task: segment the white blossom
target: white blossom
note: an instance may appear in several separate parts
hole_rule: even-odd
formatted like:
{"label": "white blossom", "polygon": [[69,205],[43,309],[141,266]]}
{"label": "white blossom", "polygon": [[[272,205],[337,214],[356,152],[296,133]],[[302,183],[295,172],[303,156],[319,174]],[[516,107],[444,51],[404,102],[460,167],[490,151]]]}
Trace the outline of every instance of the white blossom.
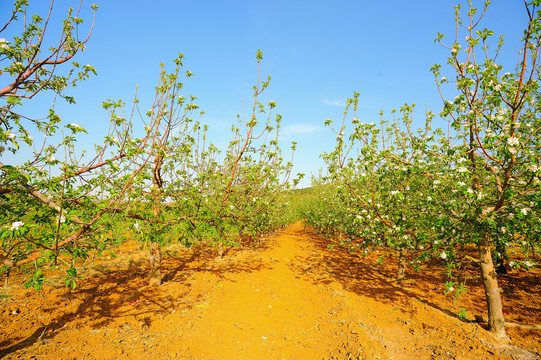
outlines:
{"label": "white blossom", "polygon": [[494,90],[499,91],[501,90],[502,86],[499,84],[498,84],[494,86]]}
{"label": "white blossom", "polygon": [[47,157],[47,161],[50,162],[50,163],[55,161],[56,160],[54,156],[50,155],[51,156]]}
{"label": "white blossom", "polygon": [[511,154],[516,154],[517,152],[516,148],[512,147],[511,148],[510,146],[509,151]]}
{"label": "white blossom", "polygon": [[527,215],[530,209],[528,208],[522,208],[521,211],[523,215]]}
{"label": "white blossom", "polygon": [[519,139],[516,137],[511,137],[507,139],[507,144],[511,146],[514,146],[519,144]]}
{"label": "white blossom", "polygon": [[399,192],[400,191],[394,190],[390,192],[392,194],[390,195],[395,195],[401,193]]}
{"label": "white blossom", "polygon": [[20,221],[17,221],[12,223],[10,229],[11,231],[18,230],[24,225],[24,222]]}
{"label": "white blossom", "polygon": [[462,166],[463,167],[460,167],[458,168],[458,172],[463,173],[468,171],[468,170],[467,168]]}
{"label": "white blossom", "polygon": [[141,228],[138,222],[135,222],[134,225],[135,228],[138,232]]}
{"label": "white blossom", "polygon": [[6,136],[10,139],[12,140],[15,139],[15,134],[12,133],[8,131],[6,131]]}
{"label": "white blossom", "polygon": [[447,260],[447,254],[444,252],[443,251],[440,255],[440,258],[445,260],[446,258]]}

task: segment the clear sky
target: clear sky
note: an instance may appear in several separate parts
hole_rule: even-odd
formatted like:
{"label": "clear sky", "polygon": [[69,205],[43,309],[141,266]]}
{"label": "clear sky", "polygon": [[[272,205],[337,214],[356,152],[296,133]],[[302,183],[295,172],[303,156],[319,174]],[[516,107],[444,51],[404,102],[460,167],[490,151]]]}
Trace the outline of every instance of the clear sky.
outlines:
{"label": "clear sky", "polygon": [[[438,113],[442,105],[430,68],[435,63],[444,64],[450,52],[434,42],[437,32],[445,33],[449,44],[454,38],[454,0],[382,1],[367,0],[257,1],[240,0],[222,1],[165,1],[111,0],[95,1],[99,6],[94,30],[85,52],[78,57],[77,62],[93,64],[99,74],[67,92],[76,97],[77,105],[56,106],[64,122],[82,124],[90,134],[81,140],[89,145],[105,136],[108,122],[107,113],[100,105],[107,99],[122,99],[130,104],[137,84],[142,102],[152,100],[160,62],[170,65],[180,51],[185,55],[184,67],[195,74],[186,84],[186,94],[198,97],[196,102],[206,114],[202,122],[210,125],[210,139],[223,147],[230,138],[229,129],[239,113],[250,110],[252,87],[257,79],[256,49],[263,50],[262,75],[272,75],[271,85],[263,98],[265,103],[272,99],[277,102],[277,112],[283,116],[282,147],[287,150],[291,141],[298,141],[294,171],[307,174],[302,185],[308,187],[311,173],[317,174],[324,164],[318,155],[333,148],[336,136],[322,125],[327,117],[338,123],[342,118],[346,98],[351,97],[354,91],[361,93],[359,118],[366,122],[378,122],[380,109],[388,113],[406,103],[417,103],[417,122],[422,123],[424,107]],[[493,0],[484,25],[498,34],[504,34],[507,41],[500,63],[511,66],[504,71],[513,71],[519,40],[525,25],[526,13],[522,0]],[[49,99],[37,97],[24,109],[44,114],[50,105]],[[54,10],[54,21],[65,14],[67,4],[77,5],[78,1],[56,0]],[[50,1],[34,0],[30,12],[46,13]],[[0,0],[0,20],[4,20],[10,13],[12,1]],[[83,2],[85,25],[90,23],[90,2]],[[9,29],[0,35],[9,40],[14,33]],[[452,85],[448,85],[449,97],[454,97]],[[0,86],[6,86],[0,76]]]}

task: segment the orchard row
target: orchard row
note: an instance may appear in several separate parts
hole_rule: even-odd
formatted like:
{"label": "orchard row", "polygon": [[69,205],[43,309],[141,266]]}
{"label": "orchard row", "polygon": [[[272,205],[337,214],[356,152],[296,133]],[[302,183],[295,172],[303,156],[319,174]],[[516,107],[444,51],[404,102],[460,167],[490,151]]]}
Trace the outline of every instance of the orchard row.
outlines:
{"label": "orchard row", "polygon": [[[87,39],[78,39],[83,21],[78,15],[82,9],[71,10],[64,21],[59,44],[49,49],[41,48],[42,39],[55,36],[47,32],[47,23],[41,16],[26,17],[28,1],[15,1],[12,16],[1,31],[18,24],[24,17],[32,20],[23,24],[23,33],[12,40],[0,39],[0,73],[7,86],[0,90],[0,97],[5,100],[1,108],[0,153],[11,152],[24,161],[19,164],[0,164],[0,221],[4,225],[0,231],[2,272],[7,280],[12,268],[25,268],[32,273],[26,283],[27,287],[41,288],[44,278],[42,268],[67,265],[66,285],[75,288],[79,277],[76,265],[90,256],[94,257],[133,238],[150,248],[150,284],[161,284],[161,246],[177,241],[188,246],[203,239],[217,246],[220,255],[244,237],[258,237],[280,225],[281,199],[288,185],[292,164],[283,160],[278,140],[281,117],[272,113],[277,103],[263,104],[260,100],[270,81],[270,77],[254,86],[253,103],[248,119],[238,116],[237,123],[232,125],[230,141],[226,149],[220,149],[206,139],[207,126],[200,123],[203,113],[195,103],[196,98],[181,96],[181,91],[192,72],[183,70],[183,54],[178,55],[171,72],[162,64],[151,109],[141,109],[137,97],[128,110],[122,100],[105,102],[103,106],[109,113],[109,131],[101,143],[95,144],[95,154],[79,154],[75,148],[80,135],[87,132],[80,124],[64,124],[52,108],[45,119],[33,119],[24,115],[24,103],[39,93],[49,91],[72,102],[72,98],[63,93],[66,88],[88,78],[95,70],[89,65],[81,66],[76,62],[69,63],[85,46]],[[262,52],[257,51],[258,79]],[[67,73],[59,73],[65,66]]]}
{"label": "orchard row", "polygon": [[[505,322],[496,268],[508,266],[528,270],[536,264],[528,256],[541,245],[541,94],[539,84],[539,50],[541,35],[541,14],[538,10],[539,2],[533,1],[525,7],[528,17],[516,68],[509,72],[495,62],[503,44],[503,39],[493,40],[494,32],[480,27],[488,5],[479,12],[470,4],[464,17],[460,6],[456,6],[456,33],[449,44],[444,45],[444,36],[439,34],[436,40],[449,49],[448,70],[436,64],[431,68],[444,105],[440,114],[425,112],[424,126],[415,126],[414,105],[405,105],[398,111],[393,111],[389,120],[382,111],[379,123],[364,123],[357,118],[359,94],[355,93],[348,101],[342,122],[334,126],[330,119],[325,122],[336,135],[336,146],[333,152],[321,154],[327,165],[327,176],[320,180],[321,195],[305,206],[304,215],[308,223],[321,232],[337,234],[360,251],[382,248],[395,250],[399,258],[397,280],[402,283],[407,264],[414,265],[438,257],[450,263],[462,261],[460,250],[472,245],[478,249],[478,258],[468,259],[478,265],[486,293],[490,330],[505,337]],[[522,262],[508,262],[508,250],[521,248],[526,257]],[[445,95],[446,86],[452,83],[454,99],[448,100]],[[439,128],[432,124],[439,121]]]}

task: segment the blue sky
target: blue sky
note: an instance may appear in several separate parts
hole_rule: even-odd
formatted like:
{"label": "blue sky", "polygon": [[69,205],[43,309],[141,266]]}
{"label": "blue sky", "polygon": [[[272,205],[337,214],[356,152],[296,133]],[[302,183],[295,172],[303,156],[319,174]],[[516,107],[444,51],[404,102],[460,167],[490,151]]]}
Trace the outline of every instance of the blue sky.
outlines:
{"label": "blue sky", "polygon": [[[450,51],[433,42],[437,32],[445,33],[450,43],[454,37],[454,0],[387,1],[269,1],[95,1],[99,6],[94,31],[85,51],[76,61],[92,64],[99,74],[67,92],[76,97],[77,105],[56,105],[64,123],[79,123],[90,133],[80,141],[88,147],[105,135],[108,123],[107,113],[100,107],[104,100],[121,98],[130,104],[137,84],[142,102],[151,101],[161,62],[170,65],[180,51],[185,55],[184,67],[195,74],[185,85],[186,94],[198,97],[196,102],[206,114],[201,121],[210,125],[209,137],[220,146],[226,144],[230,136],[228,130],[238,114],[250,110],[252,87],[257,79],[256,49],[263,50],[262,75],[272,75],[271,85],[261,100],[278,102],[277,112],[283,116],[281,142],[287,160],[290,141],[298,142],[294,172],[303,172],[307,176],[302,186],[308,186],[311,173],[317,174],[324,164],[319,155],[325,151],[332,151],[336,136],[322,125],[326,118],[341,121],[346,99],[356,91],[361,93],[359,117],[364,122],[378,122],[380,109],[388,113],[406,103],[417,103],[417,122],[422,123],[424,107],[439,113],[441,102],[430,68],[435,63],[444,64]],[[512,69],[526,17],[522,0],[495,0],[487,14],[485,26],[504,36],[507,41],[500,62]],[[45,113],[50,105],[50,98],[38,97],[24,107],[28,112]],[[53,21],[64,15],[67,3],[76,6],[78,2],[56,0]],[[49,1],[32,1],[32,12],[46,13]],[[7,16],[12,1],[0,0],[0,20]],[[90,2],[83,1],[85,23],[90,24]],[[9,39],[13,34],[9,29],[0,36]],[[450,84],[449,97],[455,96]]]}

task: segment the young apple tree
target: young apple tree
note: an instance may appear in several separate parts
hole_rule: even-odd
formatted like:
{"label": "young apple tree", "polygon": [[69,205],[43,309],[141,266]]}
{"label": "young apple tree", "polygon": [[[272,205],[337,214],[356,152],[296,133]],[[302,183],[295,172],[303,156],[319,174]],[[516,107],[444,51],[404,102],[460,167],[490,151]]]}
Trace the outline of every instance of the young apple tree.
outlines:
{"label": "young apple tree", "polygon": [[[108,109],[113,120],[127,121],[132,126],[125,142],[127,156],[122,159],[119,164],[124,175],[120,180],[110,178],[107,193],[118,194],[122,196],[121,208],[111,209],[131,225],[143,242],[150,242],[150,272],[149,281],[151,285],[160,285],[162,280],[161,271],[161,247],[176,227],[192,224],[197,221],[197,191],[193,191],[193,176],[198,166],[205,158],[204,149],[199,147],[201,124],[190,117],[198,107],[194,102],[195,96],[188,99],[181,94],[186,79],[193,75],[188,70],[182,80],[183,53],[174,60],[175,68],[172,72],[167,72],[162,64],[153,102],[149,110],[143,115],[139,107],[139,99],[135,98],[129,120],[125,120],[120,113],[125,105],[121,102],[107,102],[103,105]],[[144,127],[144,137],[137,139],[136,134],[141,131],[135,121]]]}
{"label": "young apple tree", "polygon": [[[1,244],[0,260],[7,275],[12,267],[34,264],[36,272],[26,284],[39,289],[43,280],[41,267],[65,261],[60,255],[60,250],[74,259],[88,257],[89,251],[103,246],[109,229],[103,226],[103,218],[109,216],[111,207],[122,197],[101,192],[107,179],[117,177],[116,162],[126,156],[125,147],[125,134],[130,125],[117,119],[111,123],[110,132],[102,145],[96,146],[96,156],[90,157],[76,152],[75,145],[81,134],[85,129],[77,123],[62,124],[62,118],[54,111],[55,99],[60,96],[72,104],[75,100],[64,92],[68,85],[74,86],[96,71],[89,65],[81,66],[72,60],[83,49],[92,31],[92,24],[84,40],[78,37],[83,20],[79,15],[82,10],[81,3],[75,12],[71,7],[61,23],[59,39],[55,46],[47,47],[52,41],[50,32],[53,2],[45,19],[38,15],[27,16],[27,1],[16,1],[11,15],[0,30],[1,34],[17,24],[22,26],[22,33],[10,40],[0,38],[0,76],[4,85],[0,91],[1,104],[0,109],[0,154],[10,151],[15,154],[12,165],[0,161],[0,176],[1,214],[3,226],[0,234]],[[21,109],[25,103],[40,93],[53,93],[53,102],[45,119],[35,119],[24,115]],[[65,285],[74,286],[78,277],[72,260]],[[105,168],[109,169],[106,175],[94,174]],[[97,6],[91,5],[92,13],[96,12]],[[119,140],[112,141],[116,133]]]}
{"label": "young apple tree", "polygon": [[[63,21],[58,42],[47,49],[51,36],[49,29],[54,1],[51,1],[49,10],[45,17],[34,15],[30,17],[27,13],[28,1],[18,0],[13,3],[13,9],[0,28],[0,36],[5,35],[9,31],[21,33],[9,39],[0,37],[0,111],[0,155],[7,151],[23,156],[31,152],[30,159],[19,166],[0,162],[0,191],[3,222],[12,225],[2,229],[2,251],[0,259],[8,271],[12,267],[33,261],[42,256],[38,249],[56,250],[65,243],[58,238],[58,226],[46,235],[42,234],[33,239],[29,226],[30,217],[39,217],[36,225],[45,223],[49,215],[55,213],[55,218],[62,218],[62,200],[49,196],[46,192],[69,188],[66,177],[48,185],[49,190],[43,187],[47,178],[44,167],[48,164],[55,165],[61,163],[53,156],[60,147],[66,149],[72,147],[77,133],[86,131],[74,123],[66,126],[68,134],[61,134],[62,140],[56,145],[47,145],[46,138],[55,134],[60,128],[60,117],[54,112],[54,103],[45,119],[33,119],[24,115],[19,109],[29,100],[41,93],[51,92],[71,103],[75,100],[63,92],[70,85],[74,86],[96,71],[89,65],[81,66],[76,62],[69,63],[79,52],[83,51],[92,31],[94,19],[86,37],[81,40],[78,36],[79,29],[84,20],[79,17],[82,8],[80,3],[75,12],[71,7]],[[87,224],[74,215],[72,221],[85,229]],[[72,164],[65,164],[65,171],[71,173],[74,171]],[[33,147],[34,151],[26,151],[20,145]],[[44,137],[41,145],[33,137]],[[91,6],[94,16],[97,9],[96,4]],[[45,212],[38,212],[37,208],[43,208]],[[81,174],[84,169],[78,169]]]}
{"label": "young apple tree", "polygon": [[[495,248],[499,257],[505,256],[508,247],[521,235],[530,238],[530,231],[526,228],[521,228],[520,224],[525,223],[539,227],[540,203],[541,122],[539,100],[539,48],[541,37],[541,14],[538,1],[524,2],[527,20],[516,67],[506,72],[496,61],[503,48],[503,36],[497,41],[493,40],[494,31],[479,27],[489,5],[487,0],[479,16],[472,2],[468,0],[467,15],[463,21],[460,5],[456,7],[456,34],[451,43],[445,46],[452,52],[447,62],[453,71],[458,95],[452,101],[444,100],[444,108],[441,115],[449,120],[457,140],[450,150],[451,163],[445,181],[463,194],[451,207],[441,210],[442,217],[448,219],[448,223],[457,223],[465,241],[477,245],[479,256],[478,262],[486,294],[490,330],[499,336],[505,336],[505,322],[502,309],[501,293],[493,260]],[[432,69],[443,99],[442,85],[451,81],[441,76],[441,66],[435,65]],[[436,40],[443,44],[443,35],[439,34]]]}
{"label": "young apple tree", "polygon": [[[405,278],[405,269],[408,262],[430,258],[435,231],[432,222],[431,204],[434,200],[431,194],[439,188],[439,181],[434,179],[434,174],[440,172],[441,142],[445,140],[440,129],[432,130],[431,123],[434,116],[430,113],[426,114],[427,121],[424,127],[414,131],[413,126],[413,116],[414,106],[404,105],[400,110],[400,116],[393,110],[393,121],[381,119],[379,125],[361,122],[357,117],[357,110],[359,93],[355,93],[353,98],[348,101],[343,121],[338,130],[332,130],[337,134],[335,151],[329,154],[323,154],[330,175],[338,186],[343,188],[343,199],[349,210],[355,217],[354,230],[349,236],[353,238],[361,237],[360,244],[364,251],[377,246],[384,246],[395,250],[398,255],[397,281],[401,287]],[[347,132],[346,119],[352,109],[351,130]],[[327,120],[326,125],[331,126],[331,120]],[[350,135],[346,139],[346,132]]]}

